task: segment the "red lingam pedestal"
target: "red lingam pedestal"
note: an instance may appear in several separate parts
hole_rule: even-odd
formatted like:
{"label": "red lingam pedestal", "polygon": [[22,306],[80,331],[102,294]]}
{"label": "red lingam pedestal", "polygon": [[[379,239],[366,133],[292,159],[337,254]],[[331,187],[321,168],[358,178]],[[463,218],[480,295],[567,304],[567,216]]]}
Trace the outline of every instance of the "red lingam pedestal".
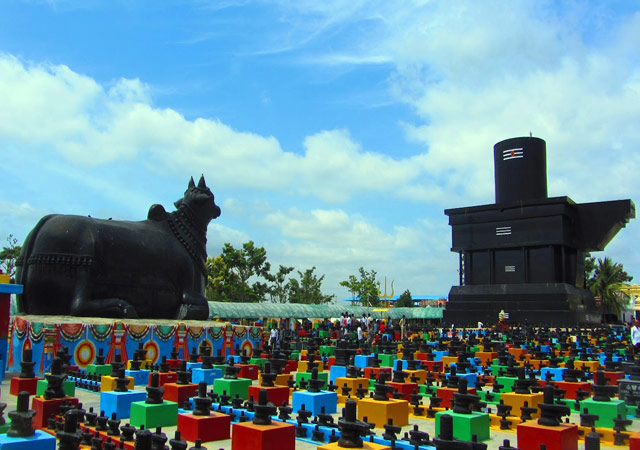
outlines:
{"label": "red lingam pedestal", "polygon": [[60,406],[64,403],[72,404],[77,406],[79,402],[77,398],[66,396],[67,397],[47,400],[42,397],[34,397],[32,401],[32,408],[36,413],[33,419],[33,426],[39,429],[46,428],[48,419],[52,415],[57,415],[59,412]]}
{"label": "red lingam pedestal", "polygon": [[[385,383],[392,387],[396,390],[404,395],[402,399],[410,401],[410,397],[414,392],[418,390],[418,386],[417,383],[402,383],[390,381]],[[389,394],[389,398],[393,398],[393,394]]]}
{"label": "red lingam pedestal", "polygon": [[163,387],[164,389],[163,399],[169,401],[175,402],[179,405],[183,405],[185,400],[187,400],[192,397],[195,396],[198,390],[198,385],[193,383],[185,384],[184,385],[173,383],[164,383]]}
{"label": "red lingam pedestal", "polygon": [[287,406],[289,402],[289,395],[290,391],[289,387],[283,386],[250,386],[248,389],[248,394],[249,398],[253,397],[254,401],[257,401],[260,389],[265,389],[267,392],[267,398],[269,402],[276,406],[281,406],[284,402]]}
{"label": "red lingam pedestal", "polygon": [[517,425],[517,445],[519,450],[539,450],[541,444],[545,444],[547,450],[578,450],[578,426],[574,424],[565,424],[563,423],[558,426],[554,427],[540,425],[534,421],[529,421]]}
{"label": "red lingam pedestal", "polygon": [[231,425],[230,416],[225,414],[213,412],[208,416],[196,416],[191,413],[183,414],[178,414],[177,427],[180,431],[183,439],[194,442],[199,439],[203,442],[215,441],[229,439],[231,433],[230,429]]}

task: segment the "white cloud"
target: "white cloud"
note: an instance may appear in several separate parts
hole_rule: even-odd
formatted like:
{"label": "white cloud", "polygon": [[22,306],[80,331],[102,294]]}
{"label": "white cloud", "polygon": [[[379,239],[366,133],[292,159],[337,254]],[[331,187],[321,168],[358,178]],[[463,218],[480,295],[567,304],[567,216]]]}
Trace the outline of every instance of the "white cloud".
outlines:
{"label": "white cloud", "polygon": [[231,187],[243,187],[283,191],[293,190],[331,202],[346,201],[359,192],[407,192],[417,189],[409,184],[420,175],[421,169],[414,158],[397,159],[378,153],[367,152],[344,130],[323,131],[305,138],[303,156],[283,151],[277,139],[234,130],[220,121],[204,119],[188,120],[174,110],[155,108],[151,102],[148,87],[138,80],[120,79],[107,89],[88,77],[77,74],[65,66],[27,65],[11,56],[0,57],[0,103],[5,106],[0,113],[0,140],[17,144],[29,151],[53,155],[52,151],[62,155],[71,166],[89,169],[112,163],[138,161],[155,171],[177,175],[202,172],[215,175],[216,182]]}
{"label": "white cloud", "polygon": [[10,234],[14,235],[21,243],[26,236],[26,232],[22,232],[24,223],[32,224],[33,227],[42,216],[52,213],[51,211],[34,207],[27,202],[16,203],[5,201],[0,201],[0,248],[4,246],[6,237]]}
{"label": "white cloud", "polygon": [[[390,231],[386,231],[368,222],[365,218],[349,214],[342,210],[322,210],[302,211],[298,209],[278,211],[267,216],[264,221],[265,225],[278,229],[282,237],[281,242],[273,242],[268,246],[270,259],[278,264],[293,265],[301,270],[316,265],[320,274],[326,274],[325,285],[327,290],[337,293],[342,298],[349,296],[345,289],[339,286],[339,282],[346,279],[349,274],[357,274],[359,267],[377,271],[379,280],[387,276],[389,281],[394,280],[397,289],[411,289],[414,294],[447,294],[450,285],[455,283],[456,256],[449,253],[450,230],[444,221],[435,223],[425,220],[418,220],[408,225],[398,225]],[[445,255],[435,259],[432,255]]]}

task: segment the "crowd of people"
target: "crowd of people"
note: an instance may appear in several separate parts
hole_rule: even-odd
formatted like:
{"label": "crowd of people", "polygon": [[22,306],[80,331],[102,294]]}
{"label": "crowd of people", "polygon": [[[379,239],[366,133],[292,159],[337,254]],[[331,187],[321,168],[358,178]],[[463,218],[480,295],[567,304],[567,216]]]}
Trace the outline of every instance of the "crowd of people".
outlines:
{"label": "crowd of people", "polygon": [[283,333],[299,330],[304,330],[306,337],[312,337],[322,330],[328,331],[332,337],[346,337],[351,335],[356,338],[359,346],[366,344],[375,345],[385,335],[389,335],[390,339],[401,340],[408,338],[408,322],[404,315],[398,320],[386,319],[375,319],[369,314],[363,314],[362,317],[356,317],[354,314],[343,312],[340,317],[334,320],[326,319],[320,322],[316,329],[310,320],[305,319],[300,323],[293,322],[289,327],[284,320],[280,322],[278,327],[272,327],[269,333],[269,342],[273,347],[278,342]]}

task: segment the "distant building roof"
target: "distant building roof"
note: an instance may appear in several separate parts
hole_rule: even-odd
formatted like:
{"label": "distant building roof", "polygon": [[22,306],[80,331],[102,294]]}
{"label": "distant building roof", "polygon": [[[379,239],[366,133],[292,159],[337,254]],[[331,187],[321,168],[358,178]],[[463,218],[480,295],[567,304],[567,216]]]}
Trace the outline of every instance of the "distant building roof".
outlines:
{"label": "distant building roof", "polygon": [[[434,295],[412,295],[412,299],[415,303],[415,301],[431,301],[446,300],[448,295],[440,295],[442,296]],[[400,295],[396,295],[389,298],[382,298],[379,300],[383,301],[396,302],[400,297]],[[352,297],[344,299],[344,301],[349,302],[359,301],[360,299],[357,295],[356,297]]]}

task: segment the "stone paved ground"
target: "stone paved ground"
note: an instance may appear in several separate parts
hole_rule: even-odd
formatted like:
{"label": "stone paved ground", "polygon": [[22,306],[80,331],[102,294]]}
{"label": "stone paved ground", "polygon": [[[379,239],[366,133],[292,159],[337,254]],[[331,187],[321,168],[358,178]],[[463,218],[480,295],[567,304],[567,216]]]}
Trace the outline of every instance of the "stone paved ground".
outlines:
{"label": "stone paved ground", "polygon": [[[502,445],[504,439],[510,439],[513,446],[517,444],[516,432],[508,432],[491,430],[491,440],[486,442],[491,450],[497,450],[500,445]],[[99,410],[99,394],[77,389],[76,394],[86,409],[93,406],[95,410]],[[434,437],[435,427],[435,420],[415,419],[410,420],[410,425],[403,428],[403,433],[412,429],[413,425],[418,423],[420,430],[428,432],[431,437]],[[15,397],[9,394],[9,376],[12,374],[7,374],[1,385],[1,395],[2,401],[8,404],[5,414],[9,411],[15,408]],[[231,440],[226,440],[207,443],[205,445],[208,450],[215,450],[220,449],[231,450]],[[317,445],[301,441],[296,441],[296,450],[315,450]],[[630,431],[640,431],[640,421],[634,421],[634,424],[630,427]],[[172,437],[176,427],[169,427],[162,430],[170,437]],[[578,423],[579,421],[578,414],[572,413],[571,422]],[[602,449],[619,449],[628,447],[603,446]],[[579,449],[584,449],[584,442],[579,442]],[[381,434],[381,430],[375,430],[377,434]],[[336,420],[339,414],[335,414]]]}

